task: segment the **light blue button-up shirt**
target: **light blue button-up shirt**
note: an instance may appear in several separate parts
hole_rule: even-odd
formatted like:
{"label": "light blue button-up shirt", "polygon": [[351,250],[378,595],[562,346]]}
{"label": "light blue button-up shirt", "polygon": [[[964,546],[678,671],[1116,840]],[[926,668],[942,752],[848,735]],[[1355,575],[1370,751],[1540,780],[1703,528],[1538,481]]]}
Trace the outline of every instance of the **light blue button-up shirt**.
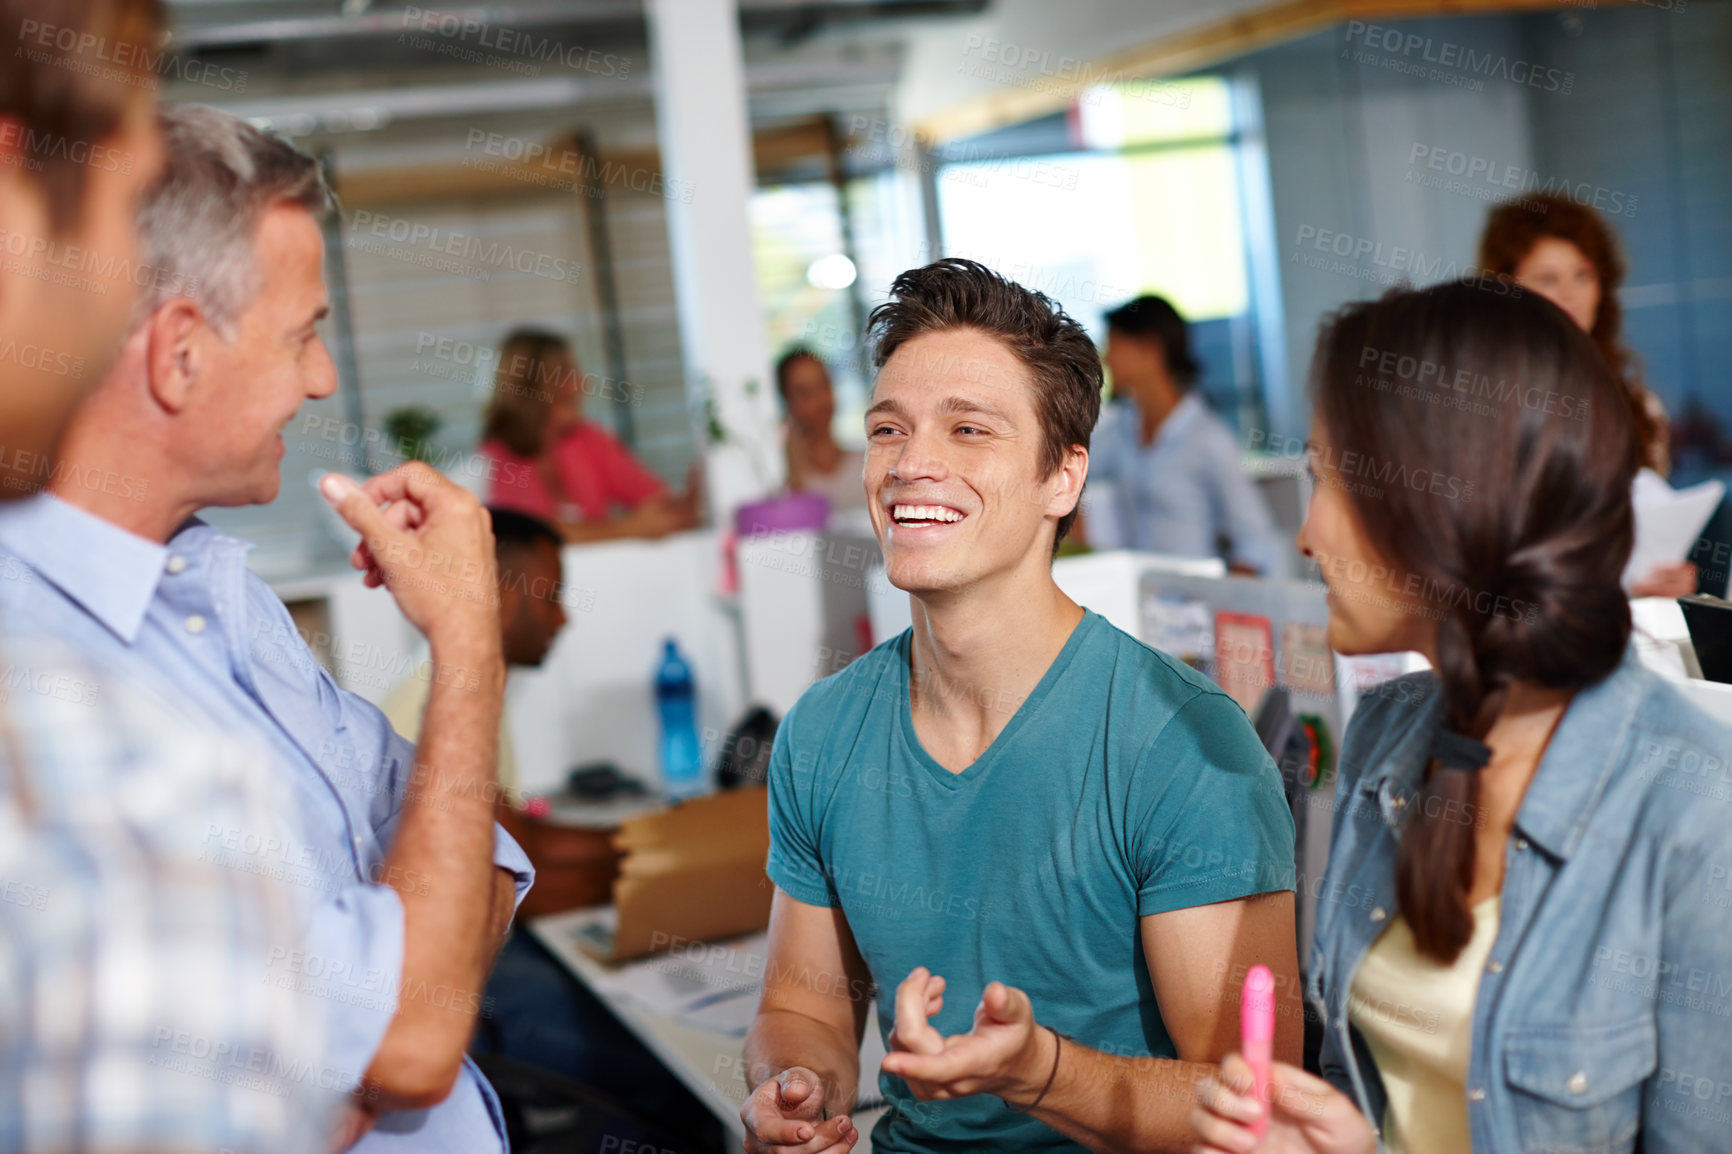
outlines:
{"label": "light blue button-up shirt", "polygon": [[[0,582],[0,608],[155,685],[225,729],[261,735],[277,755],[300,801],[300,823],[268,832],[211,827],[206,838],[211,856],[309,888],[315,895],[300,954],[275,950],[259,980],[298,990],[327,1013],[329,1064],[340,1071],[364,1072],[395,1012],[399,994],[434,997],[431,991],[401,991],[405,917],[397,893],[381,875],[413,770],[414,750],[374,706],[337,686],[308,650],[283,603],[244,563],[249,545],[194,519],[161,546],[47,495],[0,510],[0,567],[27,565],[34,579]],[[355,1150],[373,1153],[396,1149],[463,1154],[506,1148],[497,1097],[468,1059],[452,1095],[431,1110],[388,1113]],[[496,828],[495,864],[514,873],[519,902],[534,876],[528,858],[506,833]]]}
{"label": "light blue button-up shirt", "polygon": [[1241,466],[1239,448],[1232,433],[1194,393],[1188,393],[1167,416],[1149,445],[1142,445],[1140,410],[1128,402],[1108,405],[1091,440],[1090,479],[1114,484],[1115,500],[1108,506],[1120,529],[1120,541],[1125,547],[1182,557],[1223,557],[1221,540],[1227,541],[1224,560],[1270,574],[1276,562],[1278,544],[1272,519],[1266,504]]}

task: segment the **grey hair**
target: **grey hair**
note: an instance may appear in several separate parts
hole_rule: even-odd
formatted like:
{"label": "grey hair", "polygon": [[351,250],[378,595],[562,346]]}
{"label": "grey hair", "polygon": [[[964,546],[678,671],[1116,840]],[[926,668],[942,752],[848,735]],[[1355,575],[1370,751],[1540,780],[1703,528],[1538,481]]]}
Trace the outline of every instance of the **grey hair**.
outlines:
{"label": "grey hair", "polygon": [[254,237],[266,209],[284,203],[302,207],[321,221],[334,209],[334,197],[316,160],[280,137],[225,112],[201,105],[165,106],[158,114],[166,148],[162,173],[140,201],[138,219],[143,272],[137,318],[141,320],[175,297],[191,297],[199,303],[212,326],[228,338],[235,322],[257,294],[261,278],[255,262]]}

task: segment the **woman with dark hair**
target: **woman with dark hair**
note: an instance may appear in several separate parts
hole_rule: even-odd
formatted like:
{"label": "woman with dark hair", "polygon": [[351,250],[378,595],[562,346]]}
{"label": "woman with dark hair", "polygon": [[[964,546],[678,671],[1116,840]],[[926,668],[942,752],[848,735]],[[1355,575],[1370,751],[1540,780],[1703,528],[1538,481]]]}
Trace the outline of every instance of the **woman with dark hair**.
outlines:
{"label": "woman with dark hair", "polygon": [[836,405],[832,381],[826,364],[811,349],[796,345],[781,356],[775,366],[777,389],[787,415],[784,447],[789,491],[821,494],[828,499],[831,510],[863,508],[866,503],[864,483],[864,451],[840,446],[832,429]]}
{"label": "woman with dark hair", "polygon": [[[1732,735],[1632,657],[1629,607],[1618,582],[1634,539],[1629,490],[1638,455],[1621,408],[1624,385],[1577,324],[1539,295],[1497,296],[1478,282],[1399,292],[1345,310],[1323,329],[1314,366],[1315,414],[1310,451],[1316,486],[1298,544],[1319,563],[1330,594],[1329,646],[1345,655],[1419,650],[1434,668],[1368,690],[1350,724],[1342,752],[1329,869],[1321,887],[1307,993],[1325,1022],[1320,1078],[1278,1064],[1268,1106],[1249,1094],[1249,1067],[1235,1055],[1198,1092],[1199,1151],[1628,1151],[1724,1149],[1725,1116],[1696,1096],[1732,1071],[1732,982],[1724,976],[1732,950],[1728,791],[1712,782],[1732,747]],[[1269,1130],[1259,1143],[1249,1125],[1261,1115]]]}
{"label": "woman with dark hair", "polygon": [[567,542],[578,543],[621,538],[658,538],[696,524],[695,474],[687,495],[670,498],[664,483],[639,462],[629,449],[603,427],[583,417],[583,398],[589,390],[609,383],[581,372],[569,343],[559,335],[537,329],[517,329],[503,341],[496,370],[493,395],[485,411],[480,451],[491,463],[486,503],[534,516],[557,525]]}
{"label": "woman with dark hair", "polygon": [[[1522,287],[1542,295],[1563,309],[1589,335],[1623,382],[1630,427],[1638,443],[1640,464],[1663,479],[1670,474],[1669,425],[1663,404],[1640,378],[1633,353],[1623,341],[1621,307],[1617,293],[1627,271],[1612,230],[1593,208],[1558,194],[1535,194],[1500,204],[1490,212],[1480,244],[1479,262],[1486,272],[1511,277]],[[1694,563],[1681,561],[1657,566],[1630,588],[1631,596],[1681,596],[1696,592],[1698,575]]]}

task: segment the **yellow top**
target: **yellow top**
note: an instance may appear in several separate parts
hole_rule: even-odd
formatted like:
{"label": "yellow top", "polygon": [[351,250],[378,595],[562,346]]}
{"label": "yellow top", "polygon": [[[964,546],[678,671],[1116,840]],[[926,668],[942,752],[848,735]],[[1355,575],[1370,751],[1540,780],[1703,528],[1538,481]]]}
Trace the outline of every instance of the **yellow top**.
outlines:
{"label": "yellow top", "polygon": [[1388,1095],[1383,1125],[1385,1147],[1392,1154],[1458,1154],[1472,1149],[1466,1094],[1474,1008],[1478,985],[1498,931],[1500,898],[1495,895],[1473,907],[1473,935],[1452,965],[1443,965],[1419,953],[1406,920],[1398,915],[1375,941],[1357,969],[1349,993],[1349,1018],[1366,1040]]}
{"label": "yellow top", "polygon": [[[399,683],[390,692],[380,708],[399,735],[412,742],[418,742],[424,714],[430,695],[431,682],[417,671]],[[505,716],[502,709],[496,757],[498,782],[509,800],[515,796],[517,777],[514,749],[510,739]]]}

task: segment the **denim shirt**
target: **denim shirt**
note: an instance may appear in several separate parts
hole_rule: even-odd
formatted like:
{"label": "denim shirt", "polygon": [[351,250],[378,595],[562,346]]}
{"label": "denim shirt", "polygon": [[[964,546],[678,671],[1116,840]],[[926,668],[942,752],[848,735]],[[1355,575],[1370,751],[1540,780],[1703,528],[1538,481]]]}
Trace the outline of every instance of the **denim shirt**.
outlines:
{"label": "denim shirt", "polygon": [[[1732,730],[1705,715],[1628,653],[1614,673],[1574,696],[1541,759],[1509,835],[1498,932],[1479,983],[1473,1014],[1466,1103],[1475,1151],[1642,1151],[1646,1154],[1727,1149],[1732,1126]],[[1369,691],[1348,729],[1341,758],[1329,868],[1321,891],[1307,993],[1324,1018],[1322,1073],[1380,1127],[1387,1099],[1375,1063],[1348,1015],[1349,992],[1357,966],[1397,910],[1394,873],[1400,823],[1417,792],[1431,742],[1444,716],[1440,682],[1429,672],[1401,678]]]}

